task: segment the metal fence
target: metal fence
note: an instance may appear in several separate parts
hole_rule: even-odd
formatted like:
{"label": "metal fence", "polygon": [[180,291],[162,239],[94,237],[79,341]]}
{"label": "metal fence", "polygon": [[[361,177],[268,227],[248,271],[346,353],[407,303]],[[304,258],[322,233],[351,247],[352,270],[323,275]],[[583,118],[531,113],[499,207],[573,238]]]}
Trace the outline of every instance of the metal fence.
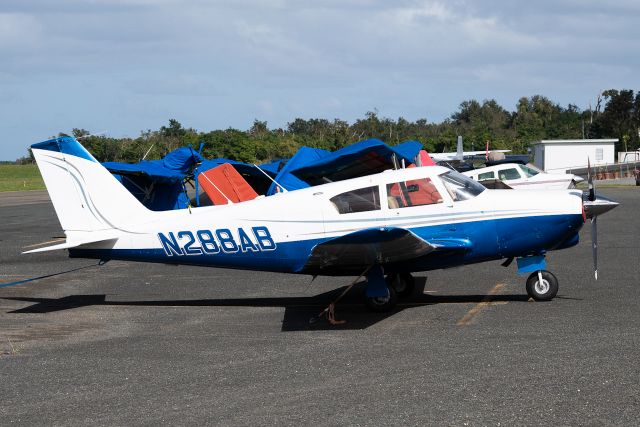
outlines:
{"label": "metal fence", "polygon": [[[636,182],[639,186],[640,174],[640,161],[637,162],[621,163],[593,166],[592,167],[594,175],[594,179],[600,180],[605,179],[632,178],[636,178]],[[586,166],[581,168],[568,169],[566,173],[574,174],[586,179],[588,174]]]}

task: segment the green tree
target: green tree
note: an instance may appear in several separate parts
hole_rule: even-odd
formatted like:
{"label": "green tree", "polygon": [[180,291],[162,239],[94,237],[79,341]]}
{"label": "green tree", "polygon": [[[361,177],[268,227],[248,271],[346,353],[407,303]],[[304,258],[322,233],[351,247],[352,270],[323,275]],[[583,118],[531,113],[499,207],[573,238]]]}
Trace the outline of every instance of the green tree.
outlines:
{"label": "green tree", "polygon": [[379,116],[377,110],[369,111],[352,123],[339,119],[330,120],[323,118],[296,118],[283,129],[269,129],[267,122],[256,119],[247,131],[232,128],[202,132],[183,127],[175,118],[157,130],[145,130],[137,138],[115,138],[91,135],[87,129],[74,128],[71,133],[77,138],[82,137],[82,143],[100,161],[114,160],[128,162],[138,162],[144,157],[149,160],[161,158],[176,148],[189,145],[198,148],[200,141],[204,142],[203,154],[205,158],[224,157],[247,162],[263,162],[291,156],[303,145],[333,151],[365,139],[377,138],[393,145],[409,140],[419,140],[429,152],[456,151],[456,136],[463,135],[466,150],[482,150],[488,140],[492,149],[509,149],[516,153],[524,153],[532,141],[555,138],[607,137],[620,138],[622,148],[635,149],[640,146],[640,94],[632,91],[611,89],[600,95],[594,109],[583,111],[571,103],[565,108],[541,95],[520,98],[514,111],[509,111],[492,99],[481,101],[465,100],[450,117],[439,123],[432,123],[423,118],[411,121],[401,117],[395,119]]}
{"label": "green tree", "polygon": [[638,115],[635,109],[637,101],[632,90],[620,90],[611,89],[603,92],[603,97],[606,103],[604,110],[597,118],[597,123],[601,132],[601,135],[605,137],[618,138],[619,142],[617,147],[617,151],[628,150],[631,142],[631,147],[637,146],[638,132],[637,133],[638,125],[634,122],[634,118]]}

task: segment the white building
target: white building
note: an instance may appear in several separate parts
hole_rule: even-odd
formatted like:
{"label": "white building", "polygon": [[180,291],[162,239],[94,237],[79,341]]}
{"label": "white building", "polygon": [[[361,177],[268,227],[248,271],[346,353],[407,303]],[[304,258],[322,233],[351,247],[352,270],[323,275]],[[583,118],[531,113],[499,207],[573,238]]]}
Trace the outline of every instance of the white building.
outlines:
{"label": "white building", "polygon": [[559,173],[563,174],[569,169],[582,168],[586,167],[589,159],[592,165],[603,165],[615,163],[615,144],[619,139],[580,139],[576,140],[543,140],[532,143],[534,156],[534,165],[548,173]]}

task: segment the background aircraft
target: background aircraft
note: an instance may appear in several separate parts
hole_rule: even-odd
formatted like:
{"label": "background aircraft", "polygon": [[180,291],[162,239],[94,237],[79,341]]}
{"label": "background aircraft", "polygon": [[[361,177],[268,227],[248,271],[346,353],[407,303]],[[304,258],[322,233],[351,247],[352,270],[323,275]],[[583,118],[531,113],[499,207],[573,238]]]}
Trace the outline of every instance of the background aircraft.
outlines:
{"label": "background aircraft", "polygon": [[517,189],[535,189],[539,190],[550,189],[562,189],[575,188],[577,183],[584,181],[581,177],[573,174],[548,174],[532,165],[526,165],[515,163],[502,163],[498,165],[475,169],[463,172],[463,174],[473,179],[482,183],[486,181],[500,180],[512,188]]}
{"label": "background aircraft", "polygon": [[[410,273],[506,258],[505,266],[517,259],[518,273],[531,273],[526,283],[526,292],[535,300],[551,300],[559,289],[554,274],[545,270],[545,257],[548,251],[574,246],[578,241],[578,233],[586,217],[595,218],[618,204],[596,196],[592,188],[589,199],[583,202],[581,191],[518,192],[489,190],[464,175],[438,166],[401,169],[276,194],[239,203],[160,212],[148,210],[73,138],[63,136],[31,146],[66,237],[65,243],[34,250],[29,253],[68,248],[70,257],[129,260],[271,271],[301,274],[338,276],[357,275],[366,277],[365,303],[373,310],[390,310],[397,299],[412,292],[413,279]],[[594,233],[594,264],[596,258]]]}
{"label": "background aircraft", "polygon": [[484,151],[464,151],[462,137],[458,135],[457,142],[457,152],[428,153],[434,162],[443,162],[462,161],[467,158],[481,156],[485,156],[488,158],[491,153],[506,153],[512,150],[493,150],[489,151],[487,142],[487,149]]}

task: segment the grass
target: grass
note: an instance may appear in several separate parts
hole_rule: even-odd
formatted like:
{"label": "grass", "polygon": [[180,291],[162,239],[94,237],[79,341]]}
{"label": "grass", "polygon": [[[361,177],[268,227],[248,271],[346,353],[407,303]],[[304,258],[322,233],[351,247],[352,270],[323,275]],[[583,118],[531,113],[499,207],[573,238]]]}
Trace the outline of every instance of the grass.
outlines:
{"label": "grass", "polygon": [[45,186],[37,166],[35,165],[0,165],[0,192],[13,191],[20,191],[41,190],[45,189]]}

